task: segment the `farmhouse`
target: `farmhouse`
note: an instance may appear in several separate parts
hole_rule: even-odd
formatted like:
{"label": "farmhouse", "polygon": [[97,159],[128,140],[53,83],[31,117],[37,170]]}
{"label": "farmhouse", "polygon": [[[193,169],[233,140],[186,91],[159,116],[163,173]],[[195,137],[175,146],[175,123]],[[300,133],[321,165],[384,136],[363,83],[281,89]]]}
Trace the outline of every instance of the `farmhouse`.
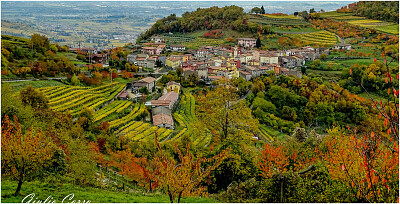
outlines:
{"label": "farmhouse", "polygon": [[157,100],[152,100],[151,102],[152,108],[154,108],[158,106],[166,106],[170,109],[171,109],[172,111],[173,107],[177,101],[179,96],[179,94],[173,91],[172,91],[162,96]]}
{"label": "farmhouse", "polygon": [[174,129],[174,124],[173,119],[171,115],[163,114],[159,114],[157,115],[153,115],[153,123],[155,126],[162,127],[168,129]]}
{"label": "farmhouse", "polygon": [[170,81],[172,82],[168,82],[166,85],[166,88],[168,92],[175,91],[176,93],[180,93],[179,92],[181,88],[181,84],[174,81]]}
{"label": "farmhouse", "polygon": [[155,86],[156,79],[152,77],[147,77],[138,81],[130,83],[128,83],[127,88],[128,89],[130,88],[132,93],[137,93],[141,87],[147,87],[148,91],[151,92],[153,91],[153,89]]}

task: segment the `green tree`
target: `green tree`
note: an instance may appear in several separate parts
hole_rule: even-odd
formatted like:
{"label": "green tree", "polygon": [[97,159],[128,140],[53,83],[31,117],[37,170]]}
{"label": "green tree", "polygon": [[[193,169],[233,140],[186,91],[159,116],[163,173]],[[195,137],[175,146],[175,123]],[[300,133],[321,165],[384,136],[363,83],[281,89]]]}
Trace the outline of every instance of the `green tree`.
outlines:
{"label": "green tree", "polygon": [[3,120],[7,115],[12,121],[15,115],[19,120],[19,122],[23,131],[23,132],[34,124],[34,112],[31,106],[25,106],[22,102],[20,97],[16,97],[13,91],[10,86],[6,83],[5,83],[1,85],[1,116]]}
{"label": "green tree", "polygon": [[71,79],[71,84],[76,86],[77,85],[79,84],[79,79],[76,77],[75,73]]}
{"label": "green tree", "polygon": [[283,118],[287,120],[294,121],[297,119],[296,111],[292,108],[288,106],[283,106],[282,111],[282,118]]}
{"label": "green tree", "polygon": [[265,85],[261,79],[260,78],[256,78],[253,83],[253,88],[252,86],[251,91],[255,94],[259,93],[257,92],[261,92],[265,91]]}
{"label": "green tree", "polygon": [[92,108],[88,107],[85,106],[80,112],[79,115],[79,119],[78,117],[77,123],[86,130],[88,130],[92,127],[93,123],[94,115],[94,110]]}
{"label": "green tree", "polygon": [[139,89],[139,92],[143,94],[147,94],[145,95],[149,94],[149,89],[148,91],[147,87],[143,87]]}
{"label": "green tree", "polygon": [[314,67],[319,67],[321,64],[321,60],[319,59],[315,59],[312,63],[312,65],[316,66]]}
{"label": "green tree", "polygon": [[45,95],[41,92],[35,89],[31,86],[30,85],[24,89],[20,91],[20,97],[23,104],[31,106],[33,108],[41,109],[42,108],[48,108],[48,98],[44,96]]}
{"label": "green tree", "polygon": [[261,48],[262,44],[260,38],[257,38],[256,42],[256,46],[257,48]]}
{"label": "green tree", "polygon": [[256,97],[253,102],[253,106],[252,109],[255,110],[258,108],[260,108],[262,111],[275,114],[276,112],[276,107],[272,102],[268,101],[263,98],[259,97]]}
{"label": "green tree", "polygon": [[197,76],[194,74],[190,74],[188,77],[187,81],[188,81],[189,86],[193,87],[197,85],[199,80]]}
{"label": "green tree", "polygon": [[251,9],[250,13],[260,14],[264,12],[263,11],[262,9],[258,7],[255,7]]}
{"label": "green tree", "polygon": [[328,56],[324,53],[322,53],[319,58],[321,60],[325,60],[327,57]]}
{"label": "green tree", "polygon": [[264,8],[262,4],[261,11],[262,9],[262,14],[265,14],[266,13]]}

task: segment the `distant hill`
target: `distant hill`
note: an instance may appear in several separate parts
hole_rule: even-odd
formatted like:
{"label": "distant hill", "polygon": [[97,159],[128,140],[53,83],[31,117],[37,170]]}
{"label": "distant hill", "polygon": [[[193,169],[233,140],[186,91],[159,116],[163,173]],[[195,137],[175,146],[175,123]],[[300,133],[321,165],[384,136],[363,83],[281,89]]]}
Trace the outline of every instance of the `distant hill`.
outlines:
{"label": "distant hill", "polygon": [[[51,77],[69,74],[73,74],[75,69],[74,62],[70,61],[75,59],[76,54],[70,53],[68,53],[68,47],[64,46],[62,47],[57,44],[52,44],[46,36],[37,34],[33,34],[30,39],[19,37],[4,35],[1,36],[1,64],[2,78],[12,78],[16,76],[21,77],[35,77],[35,78],[44,76]],[[73,55],[73,57],[67,57],[69,54]]]}
{"label": "distant hill", "polygon": [[370,19],[373,19],[386,21],[390,22],[399,23],[399,1],[361,1],[359,2],[358,3],[358,7],[357,12],[356,10],[357,15],[366,17]]}
{"label": "distant hill", "polygon": [[174,13],[167,17],[159,20],[148,30],[140,36],[138,40],[149,39],[152,35],[173,32],[171,33],[178,32],[183,33],[196,31],[200,30],[229,29],[239,31],[248,31],[252,33],[260,32],[266,33],[270,32],[270,26],[265,26],[257,24],[258,23],[247,22],[248,18],[248,14],[245,13],[241,7],[236,6],[232,5],[233,6],[226,6],[221,8],[217,7],[213,7],[201,9],[200,8],[195,11],[191,12],[185,12],[181,17],[177,17]]}
{"label": "distant hill", "polygon": [[359,16],[365,17],[371,19],[379,20],[396,23],[399,23],[399,1],[359,1],[361,2],[356,2],[342,7],[339,9],[337,9],[338,12],[343,13],[353,13]]}

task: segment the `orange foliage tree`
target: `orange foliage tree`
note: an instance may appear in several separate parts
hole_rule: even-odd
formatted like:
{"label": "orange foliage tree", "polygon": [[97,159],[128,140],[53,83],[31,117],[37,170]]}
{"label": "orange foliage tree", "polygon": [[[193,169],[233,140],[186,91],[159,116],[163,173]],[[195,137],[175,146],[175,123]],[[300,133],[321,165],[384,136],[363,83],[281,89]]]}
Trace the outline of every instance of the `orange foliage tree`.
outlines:
{"label": "orange foliage tree", "polygon": [[[186,152],[184,156],[175,144],[175,150],[179,157],[178,161],[173,158],[166,155],[162,150],[157,140],[157,135],[155,143],[159,151],[154,159],[156,170],[154,176],[159,185],[166,191],[172,204],[177,196],[178,200],[178,204],[183,196],[197,196],[201,195],[206,196],[206,186],[202,186],[201,183],[205,178],[209,176],[211,172],[221,164],[225,158],[229,156],[229,149],[223,151],[219,154],[211,158],[196,158],[193,154],[189,152],[189,143],[186,147]],[[205,167],[206,163],[209,166]]]}
{"label": "orange foliage tree", "polygon": [[37,174],[39,170],[49,165],[49,162],[55,150],[55,146],[50,139],[45,137],[41,131],[34,132],[30,130],[25,134],[22,133],[17,117],[14,116],[15,125],[12,125],[7,115],[4,117],[4,123],[2,124],[1,135],[1,154],[2,174],[11,176],[19,182],[14,196],[18,195],[24,182],[32,178]]}
{"label": "orange foliage tree", "polygon": [[149,161],[145,158],[139,158],[134,156],[136,155],[132,153],[130,148],[127,149],[113,153],[111,153],[112,159],[112,165],[119,169],[119,173],[128,177],[138,182],[142,186],[148,186],[148,190],[151,191],[158,186],[153,175],[154,167],[153,162]]}
{"label": "orange foliage tree", "polygon": [[328,169],[332,179],[344,182],[352,191],[358,200],[363,200],[369,202],[395,202],[398,197],[398,192],[390,187],[398,186],[399,162],[398,152],[399,148],[398,143],[394,143],[392,149],[386,148],[373,131],[370,135],[366,135],[361,137],[356,134],[356,128],[351,136],[346,136],[339,134],[337,129],[330,131],[326,142],[328,149],[324,156]]}

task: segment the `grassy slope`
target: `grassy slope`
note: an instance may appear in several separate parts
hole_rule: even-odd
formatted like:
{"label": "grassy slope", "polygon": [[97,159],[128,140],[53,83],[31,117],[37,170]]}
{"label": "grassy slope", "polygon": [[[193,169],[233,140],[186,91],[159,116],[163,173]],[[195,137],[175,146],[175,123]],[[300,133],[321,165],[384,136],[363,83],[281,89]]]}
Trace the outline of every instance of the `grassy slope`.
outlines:
{"label": "grassy slope", "polygon": [[[46,183],[42,183],[37,181],[24,183],[21,191],[22,195],[16,197],[12,196],[17,186],[17,182],[13,181],[3,180],[1,182],[1,202],[10,203],[20,203],[24,197],[32,193],[36,195],[33,201],[40,200],[44,201],[50,194],[59,204],[69,194],[73,193],[75,202],[84,200],[88,201],[89,200],[93,203],[136,203],[134,202],[144,203],[169,202],[168,196],[160,193],[132,193],[116,191],[112,191],[88,187],[85,188],[68,184],[61,184],[53,185]],[[205,198],[201,197],[194,198],[190,197],[191,198],[183,198],[181,202],[186,203],[205,203],[218,202],[214,199],[209,197]],[[72,202],[72,200],[68,200],[68,202]]]}
{"label": "grassy slope", "polygon": [[30,85],[35,88],[47,87],[52,86],[65,85],[62,83],[57,81],[51,80],[42,80],[38,81],[29,81],[11,82],[2,82],[7,84],[16,92],[17,92],[24,88],[25,88]]}

